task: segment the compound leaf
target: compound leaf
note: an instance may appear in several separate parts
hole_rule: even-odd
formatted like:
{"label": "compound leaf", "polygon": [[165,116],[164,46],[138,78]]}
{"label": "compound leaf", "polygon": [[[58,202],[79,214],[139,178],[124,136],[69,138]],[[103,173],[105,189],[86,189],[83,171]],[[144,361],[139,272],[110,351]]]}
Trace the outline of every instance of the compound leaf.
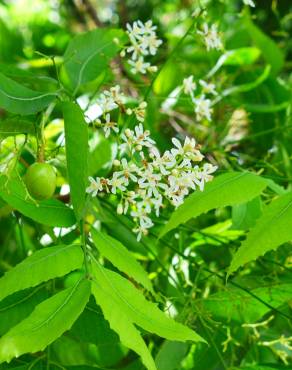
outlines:
{"label": "compound leaf", "polygon": [[140,327],[150,332],[170,340],[185,341],[190,340],[195,342],[198,341],[205,341],[201,337],[192,330],[182,324],[175,321],[169,317],[157,307],[154,303],[147,301],[141,291],[135,288],[133,284],[118,274],[103,267],[99,263],[95,262],[93,272],[95,278],[99,286],[102,286],[104,290],[116,300],[119,304],[120,311],[123,311],[131,321]]}

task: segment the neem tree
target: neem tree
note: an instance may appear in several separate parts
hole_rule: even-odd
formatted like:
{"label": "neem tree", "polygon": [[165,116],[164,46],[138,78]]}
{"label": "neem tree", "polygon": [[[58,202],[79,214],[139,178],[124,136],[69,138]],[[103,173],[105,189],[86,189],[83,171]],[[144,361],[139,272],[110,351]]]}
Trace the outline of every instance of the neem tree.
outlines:
{"label": "neem tree", "polygon": [[[144,240],[150,239],[152,244],[168,241],[165,236],[169,232],[178,233],[187,221],[208,211],[227,206],[233,206],[259,199],[265,189],[270,188],[273,196],[233,257],[228,274],[292,238],[292,228],[287,226],[292,216],[292,193],[284,191],[273,182],[252,172],[216,172],[218,167],[212,158],[202,154],[200,145],[192,138],[172,139],[173,146],[162,152],[144,123],[146,114],[151,114],[151,99],[153,88],[186,38],[197,33],[208,50],[216,49],[223,53],[205,80],[195,81],[194,76],[186,76],[161,104],[163,112],[171,112],[180,98],[191,102],[197,122],[211,121],[214,108],[225,96],[256,88],[278,65],[269,60],[261,75],[254,82],[219,91],[211,79],[223,65],[252,64],[259,56],[263,36],[247,17],[248,26],[253,29],[259,48],[247,47],[236,50],[225,51],[217,25],[209,25],[207,11],[200,8],[191,17],[189,28],[169,54],[168,59],[157,67],[151,63],[159,48],[163,46],[151,21],[127,24],[127,30],[102,28],[78,35],[70,41],[61,64],[56,65],[56,79],[6,69],[0,73],[0,106],[7,114],[0,124],[1,134],[9,144],[7,150],[3,147],[0,182],[0,197],[7,212],[16,211],[21,216],[32,220],[43,228],[43,233],[54,239],[50,246],[39,249],[4,274],[0,281],[0,299],[4,308],[17,304],[31,295],[35,302],[34,310],[22,311],[18,320],[12,319],[0,341],[0,362],[8,362],[24,354],[42,352],[74,325],[86,307],[92,307],[92,296],[113,331],[117,333],[122,344],[136,352],[147,369],[156,369],[155,363],[138,327],[172,341],[208,342],[193,330],[171,318],[158,308],[155,300],[163,307],[163,300],[153,289],[149,274],[136,259],[133,253],[146,246],[151,260],[156,251],[148,247]],[[135,100],[122,91],[119,85],[104,88],[109,68],[124,68],[142,84],[145,75],[150,76],[150,83]],[[42,92],[26,87],[22,81],[34,79]],[[53,228],[60,231],[69,227],[67,236],[54,237]],[[90,146],[97,136],[100,143],[93,152]],[[107,228],[116,229],[115,239],[106,232]],[[69,184],[70,194],[63,194],[66,184]],[[246,5],[254,6],[253,1],[244,1]],[[43,358],[41,354],[33,361],[39,361]],[[52,133],[55,127],[58,139]],[[92,92],[85,96],[87,89]]]}

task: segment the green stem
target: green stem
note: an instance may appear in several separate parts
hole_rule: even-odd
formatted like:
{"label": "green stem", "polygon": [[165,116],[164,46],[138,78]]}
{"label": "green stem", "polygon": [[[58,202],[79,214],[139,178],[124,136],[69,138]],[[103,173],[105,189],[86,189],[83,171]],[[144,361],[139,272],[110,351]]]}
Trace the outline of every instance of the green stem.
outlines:
{"label": "green stem", "polygon": [[40,126],[38,129],[37,140],[38,144],[37,157],[37,161],[40,162],[44,162],[45,160],[45,144],[44,129],[45,125],[49,118],[56,104],[54,100],[48,107],[44,113],[41,120]]}

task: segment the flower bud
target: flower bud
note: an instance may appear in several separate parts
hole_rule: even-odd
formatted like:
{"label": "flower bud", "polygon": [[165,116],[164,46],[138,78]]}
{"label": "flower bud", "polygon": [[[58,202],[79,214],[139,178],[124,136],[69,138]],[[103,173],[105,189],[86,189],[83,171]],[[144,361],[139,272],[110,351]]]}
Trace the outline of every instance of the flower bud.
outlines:
{"label": "flower bud", "polygon": [[123,215],[123,207],[122,203],[119,203],[117,207],[117,214],[121,215],[122,213]]}
{"label": "flower bud", "polygon": [[119,160],[115,159],[113,162],[113,165],[117,167],[120,166],[121,162]]}

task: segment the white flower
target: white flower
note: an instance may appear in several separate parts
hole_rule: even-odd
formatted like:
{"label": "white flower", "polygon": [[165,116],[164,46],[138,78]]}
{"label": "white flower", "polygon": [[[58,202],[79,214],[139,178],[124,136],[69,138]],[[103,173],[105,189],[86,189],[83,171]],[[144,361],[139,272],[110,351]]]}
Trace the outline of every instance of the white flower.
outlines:
{"label": "white flower", "polygon": [[179,193],[174,189],[171,187],[170,187],[166,190],[165,195],[171,202],[175,207],[177,207],[182,204],[184,199],[184,195],[183,193]]}
{"label": "white flower", "polygon": [[92,195],[92,196],[96,196],[98,192],[103,190],[103,187],[101,183],[101,179],[98,177],[97,176],[95,180],[93,177],[89,177],[90,185],[86,188],[86,192]]}
{"label": "white flower", "polygon": [[216,49],[219,50],[223,48],[223,46],[221,38],[218,31],[217,25],[213,24],[210,29],[207,23],[203,23],[203,30],[201,31],[197,31],[197,33],[203,36],[208,51],[212,49]]}
{"label": "white flower", "polygon": [[211,121],[212,108],[211,107],[211,100],[205,98],[205,95],[201,95],[200,97],[194,99],[195,107],[195,111],[197,118],[198,121],[200,121],[205,118],[209,121]]}
{"label": "white flower", "polygon": [[137,209],[136,210],[131,212],[131,216],[138,221],[139,225],[144,229],[147,229],[152,227],[153,225],[153,223],[151,219],[148,215],[148,213],[141,203],[140,207],[138,202],[137,207]]}
{"label": "white flower", "polygon": [[156,217],[159,217],[160,213],[160,208],[164,207],[163,206],[163,199],[162,195],[157,196],[159,197],[152,198],[152,203],[154,207],[155,211]]}
{"label": "white flower", "polygon": [[253,0],[243,0],[243,3],[246,5],[253,7],[255,7],[255,4]]}
{"label": "white flower", "polygon": [[152,165],[154,169],[159,169],[162,175],[166,175],[170,174],[168,169],[173,167],[176,165],[176,161],[174,156],[168,151],[167,151],[161,156],[158,149],[156,147],[152,147],[149,154],[152,159]]}
{"label": "white flower", "polygon": [[108,138],[110,134],[111,129],[112,130],[117,133],[119,132],[119,128],[117,127],[117,123],[112,121],[109,113],[107,113],[106,116],[106,121],[103,128],[104,129],[105,137]]}
{"label": "white flower", "polygon": [[156,55],[158,47],[162,44],[162,40],[158,39],[155,31],[157,27],[153,25],[151,20],[146,22],[145,24],[139,20],[134,22],[132,26],[129,24],[126,25],[129,38],[130,42],[130,46],[128,46],[121,52],[121,56],[125,56],[126,52],[131,54],[131,60],[129,60],[129,64],[132,66],[131,71],[133,74],[140,73],[144,74],[147,72],[155,72],[157,68],[144,60],[144,56],[151,55]]}
{"label": "white flower", "polygon": [[132,26],[128,23],[126,24],[127,32],[130,36],[134,37],[134,38],[141,34],[141,29],[138,24],[137,22],[134,22]]}
{"label": "white flower", "polygon": [[109,97],[110,96],[113,99],[116,104],[121,105],[124,103],[125,97],[123,93],[122,94],[121,89],[119,85],[117,85],[115,86],[110,88],[110,91],[108,92],[105,92],[105,94],[107,93]]}
{"label": "white flower", "polygon": [[151,138],[150,136],[150,132],[147,130],[144,131],[144,127],[141,123],[139,125],[134,126],[134,131],[129,129],[126,129],[124,133],[121,135],[121,139],[125,142],[124,143],[120,145],[120,149],[123,150],[127,147],[131,150],[132,153],[136,151],[141,151],[143,147],[148,147],[148,148],[152,147],[155,143]]}
{"label": "white flower", "polygon": [[132,66],[131,71],[133,74],[140,73],[145,74],[147,70],[150,66],[150,63],[144,61],[144,59],[141,55],[137,61],[129,60],[128,64],[129,63]]}
{"label": "white flower", "polygon": [[140,122],[140,124],[135,126],[134,129],[134,135],[133,137],[134,143],[137,147],[138,146],[152,147],[155,143],[155,141],[151,139],[149,130],[145,130],[144,132],[144,128],[142,124]]}
{"label": "white flower", "polygon": [[172,142],[176,148],[171,149],[171,152],[173,156],[177,156],[179,155],[183,156],[184,155],[184,151],[183,147],[181,143],[178,139],[174,138],[172,138]]}
{"label": "white flower", "polygon": [[112,96],[107,94],[106,92],[105,92],[101,94],[98,100],[98,104],[99,104],[101,109],[103,113],[106,113],[112,110],[117,108],[118,106],[115,102]]}
{"label": "white flower", "polygon": [[216,171],[218,167],[213,165],[210,163],[205,163],[198,174],[198,177],[204,182],[208,182],[212,180],[213,178],[212,174]]}
{"label": "white flower", "polygon": [[188,188],[193,187],[193,182],[192,180],[189,172],[174,170],[173,170],[171,175],[168,178],[169,187],[174,191],[178,193],[179,194],[187,195],[189,191],[188,192]]}
{"label": "white flower", "polygon": [[128,53],[132,53],[131,59],[134,61],[136,61],[140,55],[145,53],[145,52],[142,48],[141,44],[136,41],[136,39],[135,39],[130,36],[131,45],[130,46],[126,48],[126,50]]}
{"label": "white flower", "polygon": [[183,167],[190,166],[186,164],[186,159],[189,159],[193,161],[201,161],[203,158],[203,156],[198,149],[195,139],[187,137],[186,136],[183,147],[179,140],[175,138],[172,139],[173,145],[174,143],[175,148],[171,149],[171,152],[173,156],[181,156],[185,157],[183,163],[182,161],[181,167]]}
{"label": "white flower", "polygon": [[137,182],[137,177],[132,173],[135,173],[137,170],[137,166],[134,164],[129,164],[125,158],[122,158],[121,162],[122,168],[122,170],[117,172],[116,173],[124,183],[126,187],[127,186],[129,185],[129,180],[132,180],[133,182]]}
{"label": "white flower", "polygon": [[132,115],[130,114],[134,113],[136,117],[139,122],[144,122],[145,118],[147,104],[148,103],[144,101],[140,103],[138,107],[132,109],[130,108],[129,107],[126,112],[128,115]]}
{"label": "white flower", "polygon": [[147,236],[149,232],[148,229],[141,226],[138,226],[132,230],[133,232],[137,234],[137,240],[139,243],[140,239],[141,241],[142,235]]}
{"label": "white flower", "polygon": [[159,197],[159,188],[164,189],[166,189],[167,186],[161,182],[162,176],[159,174],[153,172],[153,170],[152,166],[148,166],[145,170],[140,173],[140,177],[138,181],[138,184],[141,189],[146,189],[147,191],[147,196],[151,197],[153,194],[155,197]]}
{"label": "white flower", "polygon": [[111,192],[114,194],[116,194],[117,190],[121,190],[122,192],[126,190],[125,184],[124,183],[123,178],[119,177],[119,174],[116,172],[114,172],[111,180],[109,180],[109,185],[111,185]]}
{"label": "white flower", "polygon": [[209,94],[218,95],[217,91],[214,89],[216,88],[215,84],[209,83],[207,83],[207,82],[203,80],[199,80],[200,85],[203,87],[203,93]]}
{"label": "white flower", "polygon": [[193,80],[194,76],[192,75],[183,80],[183,91],[185,94],[189,94],[189,95],[193,96],[194,89],[195,91],[197,86],[196,84]]}
{"label": "white flower", "polygon": [[136,21],[138,22],[140,29],[140,34],[148,34],[155,33],[155,31],[157,28],[157,26],[154,26],[152,22],[152,20],[148,20],[144,25],[140,20]]}
{"label": "white flower", "polygon": [[140,39],[140,43],[142,51],[144,55],[149,55],[147,54],[155,55],[157,52],[158,47],[162,44],[162,40],[158,39],[155,33],[151,33],[151,34],[141,36]]}

